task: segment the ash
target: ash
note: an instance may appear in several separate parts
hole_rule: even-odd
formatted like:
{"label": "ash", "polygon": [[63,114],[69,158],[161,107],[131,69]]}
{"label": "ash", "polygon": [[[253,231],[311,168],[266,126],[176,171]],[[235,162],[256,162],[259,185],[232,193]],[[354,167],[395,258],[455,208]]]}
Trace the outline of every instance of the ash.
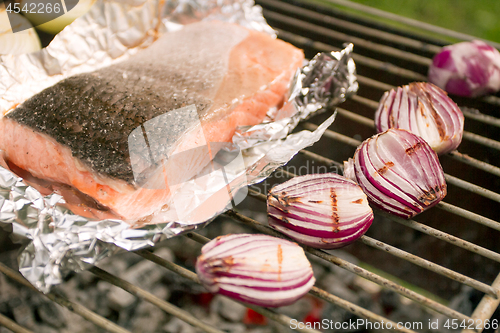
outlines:
{"label": "ash", "polygon": [[[210,294],[201,286],[192,282],[133,253],[124,252],[102,262],[98,266],[112,274],[116,275],[189,312],[197,318],[226,332],[235,333],[270,333],[295,332],[292,323],[288,328],[278,324],[227,298]],[[202,331],[113,285],[99,279],[88,271],[67,276],[65,282],[52,291],[82,305],[102,316],[133,332],[197,333]],[[317,281],[316,286],[342,298],[398,323],[424,323],[419,332],[438,332],[428,328],[428,320],[444,322],[445,318],[422,308],[397,294],[313,256],[309,256]],[[0,313],[28,329],[38,333],[60,333],[101,332],[105,331],[65,308],[54,303],[43,295],[19,284],[0,273]],[[322,326],[322,332],[383,332],[362,325],[352,329],[336,329],[332,323],[354,322],[360,319],[348,311],[313,297],[308,294],[293,305],[276,309],[294,319],[296,324],[312,325],[316,322],[330,324]],[[185,237],[181,236],[159,243],[154,253],[194,271],[195,259],[200,252],[201,245]],[[227,218],[221,217],[199,232],[210,238],[229,233],[250,233],[255,232]],[[469,315],[475,306],[471,290],[465,288],[449,305]],[[0,261],[17,270],[16,262],[17,250],[5,250],[0,253]],[[336,250],[331,253],[353,263],[359,264],[358,260],[347,252]],[[266,214],[244,211],[245,215],[264,222]],[[11,332],[6,328],[0,327],[0,333]]]}

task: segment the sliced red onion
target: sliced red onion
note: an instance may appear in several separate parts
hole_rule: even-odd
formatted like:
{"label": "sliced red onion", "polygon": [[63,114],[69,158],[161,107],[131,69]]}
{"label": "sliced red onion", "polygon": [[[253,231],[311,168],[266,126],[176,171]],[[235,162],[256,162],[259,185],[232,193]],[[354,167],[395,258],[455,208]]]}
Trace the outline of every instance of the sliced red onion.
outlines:
{"label": "sliced red onion", "polygon": [[435,150],[437,154],[443,154],[451,151],[457,148],[461,142],[463,133],[464,122],[464,118],[463,114],[457,105],[448,96],[446,92],[430,83],[422,82],[416,82],[385,92],[380,101],[379,106],[375,114],[375,122],[378,132],[383,132],[390,128],[396,128],[405,129],[421,137]]}
{"label": "sliced red onion", "polygon": [[429,67],[428,77],[429,81],[444,89],[450,93],[462,96],[475,97],[495,92],[500,90],[500,51],[482,41],[475,40],[470,42],[463,42],[443,47],[442,51],[437,54],[433,59],[433,63]]}
{"label": "sliced red onion", "polygon": [[445,197],[447,189],[443,171],[436,154],[428,144],[420,137],[408,131],[399,129],[390,129],[366,140],[358,147],[353,158],[344,163],[344,175],[356,181],[364,191],[373,205],[388,212],[404,218],[410,218],[435,205]]}
{"label": "sliced red onion", "polygon": [[234,235],[220,236],[203,246],[202,253],[198,258],[196,264],[196,271],[203,285],[212,293],[218,293],[246,303],[267,307],[275,307],[289,305],[296,301],[309,291],[315,282],[311,265],[302,248],[295,243],[282,239],[266,235],[250,234],[236,234]]}
{"label": "sliced red onion", "polygon": [[272,188],[268,195],[268,213],[270,226],[300,243],[317,248],[328,249],[340,248],[353,242],[364,234],[370,226],[373,220],[373,212],[363,191],[354,181],[335,174],[311,174],[297,177]]}

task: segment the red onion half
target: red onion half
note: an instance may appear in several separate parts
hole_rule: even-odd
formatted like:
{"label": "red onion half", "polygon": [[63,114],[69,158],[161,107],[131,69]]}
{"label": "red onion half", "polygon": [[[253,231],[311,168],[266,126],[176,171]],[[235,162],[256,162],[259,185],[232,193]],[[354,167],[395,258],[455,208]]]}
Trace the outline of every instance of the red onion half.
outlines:
{"label": "red onion half", "polygon": [[418,82],[407,85],[385,92],[380,101],[379,106],[375,114],[375,124],[378,132],[383,132],[390,128],[396,128],[405,129],[421,137],[435,150],[437,154],[443,154],[451,151],[457,148],[461,142],[463,133],[464,121],[464,117],[458,106],[448,97],[446,92],[430,83],[422,82]]}
{"label": "red onion half", "polygon": [[482,41],[475,40],[470,42],[463,42],[443,47],[442,51],[435,55],[433,62],[429,68],[428,77],[429,81],[444,89],[450,93],[462,96],[474,97],[495,92],[500,90],[500,51]]}
{"label": "red onion half", "polygon": [[363,191],[354,181],[335,174],[312,174],[296,177],[272,188],[268,195],[268,210],[270,226],[299,242],[316,248],[329,249],[338,248],[350,244],[363,235],[369,228],[373,220],[373,212]]}
{"label": "red onion half", "polygon": [[436,154],[422,138],[405,130],[395,129],[390,129],[366,140],[358,147],[353,158],[344,163],[344,176],[357,181],[367,195],[372,204],[381,209],[404,218],[410,218],[435,205],[445,197],[447,189],[443,171]]}
{"label": "red onion half", "polygon": [[275,307],[289,305],[296,301],[309,291],[315,282],[311,265],[301,247],[295,243],[282,239],[266,235],[250,234],[237,234],[218,237],[203,246],[202,253],[198,258],[196,264],[196,271],[202,283],[209,292],[221,294],[246,303],[267,307]]}

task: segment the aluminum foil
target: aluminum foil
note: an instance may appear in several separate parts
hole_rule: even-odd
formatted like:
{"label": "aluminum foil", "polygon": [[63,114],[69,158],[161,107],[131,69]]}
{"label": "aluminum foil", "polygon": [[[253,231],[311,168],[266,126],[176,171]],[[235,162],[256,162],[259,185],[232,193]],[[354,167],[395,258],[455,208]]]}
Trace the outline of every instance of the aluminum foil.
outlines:
{"label": "aluminum foil", "polygon": [[[350,57],[352,43],[342,51],[319,54],[296,73],[283,108],[270,110],[263,124],[238,129],[231,143],[224,143],[213,162],[191,179],[177,184],[166,210],[158,212],[150,220],[133,225],[119,220],[94,221],[74,214],[58,205],[65,200],[56,193],[45,197],[7,169],[0,167],[0,223],[11,228],[13,237],[25,242],[25,246],[19,257],[19,271],[41,291],[48,292],[53,285],[59,284],[67,272],[83,270],[121,249],[131,251],[151,246],[162,239],[202,227],[226,210],[234,207],[245,198],[247,187],[265,179],[278,167],[284,165],[300,150],[318,141],[335,117],[335,112],[313,132],[306,131],[290,134],[299,122],[317,112],[327,110],[357,91],[354,63]],[[248,1],[225,1],[221,7],[218,1],[182,1],[168,2],[151,0],[122,2],[98,1],[89,14],[67,27],[45,51],[16,58],[7,56],[0,58],[0,108],[4,113],[34,94],[67,76],[96,69],[126,58],[141,48],[149,46],[158,35],[170,29],[178,29],[180,24],[202,19],[214,19],[238,22],[248,27],[263,31],[273,32],[265,23],[260,10]],[[72,42],[72,35],[86,38],[81,44]]]}

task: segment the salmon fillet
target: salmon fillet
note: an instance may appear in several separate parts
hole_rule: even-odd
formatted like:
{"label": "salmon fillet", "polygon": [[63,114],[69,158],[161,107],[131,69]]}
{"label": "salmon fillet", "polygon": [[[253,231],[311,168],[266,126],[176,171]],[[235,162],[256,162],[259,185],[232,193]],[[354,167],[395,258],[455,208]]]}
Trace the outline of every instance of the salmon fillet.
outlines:
{"label": "salmon fillet", "polygon": [[[251,31],[239,26],[220,22],[201,22],[185,26],[182,30],[164,35],[149,47],[123,62],[94,72],[77,75],[66,79],[32,97],[2,118],[0,122],[0,148],[9,167],[44,193],[57,192],[64,196],[69,207],[77,214],[95,218],[115,217],[132,222],[150,215],[164,207],[176,185],[193,176],[209,163],[218,148],[201,149],[213,142],[230,142],[237,126],[261,123],[270,107],[280,105],[291,78],[304,59],[303,52],[289,44],[259,32]],[[133,152],[131,147],[141,140],[141,128],[146,142],[154,136],[161,139],[149,144],[159,146],[163,154],[183,157],[164,161],[154,164],[147,152]],[[159,126],[158,119],[188,106],[195,106],[199,121],[180,129],[175,117],[168,118]],[[133,164],[145,170],[151,170],[143,182],[139,181]],[[153,124],[151,131],[144,132],[146,127]]]}

